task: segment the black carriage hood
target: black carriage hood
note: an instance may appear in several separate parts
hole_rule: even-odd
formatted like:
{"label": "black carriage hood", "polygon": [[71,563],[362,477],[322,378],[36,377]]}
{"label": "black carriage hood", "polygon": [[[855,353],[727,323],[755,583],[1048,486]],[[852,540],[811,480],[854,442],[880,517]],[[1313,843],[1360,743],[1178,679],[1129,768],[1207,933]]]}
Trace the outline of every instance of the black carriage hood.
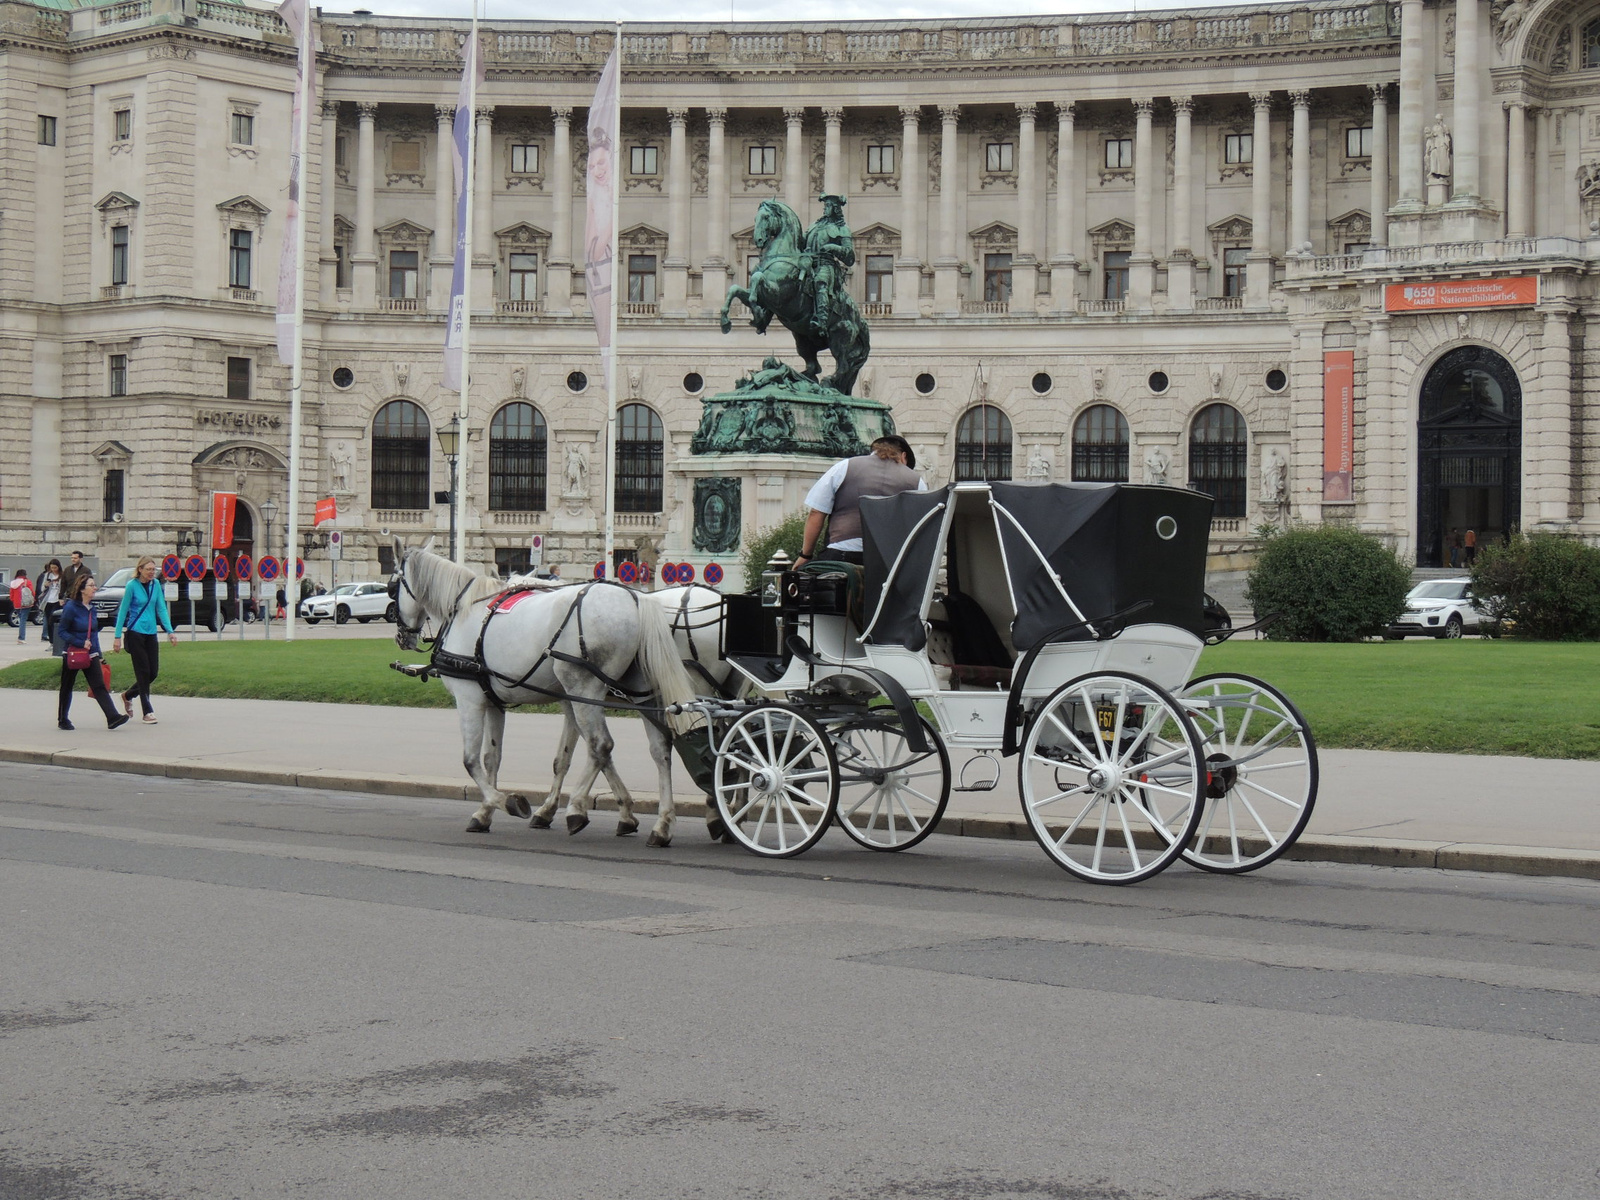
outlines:
{"label": "black carriage hood", "polygon": [[[1013,643],[1020,653],[1032,649],[1058,628],[1081,619],[1097,620],[1145,599],[1154,604],[1133,617],[1134,622],[1172,624],[1202,635],[1207,626],[1202,613],[1205,567],[1213,497],[1180,488],[1119,484],[996,483],[990,484],[1003,548],[1017,612],[1012,628]],[[1086,629],[1067,634],[1065,641],[1093,637]],[[1058,577],[1073,603],[1062,596],[1051,573]]]}
{"label": "black carriage hood", "polygon": [[[942,521],[936,510],[948,503],[951,487],[947,485],[934,491],[904,492],[893,496],[863,498],[860,505],[864,546],[865,615],[868,624],[862,639],[880,645],[899,645],[911,650],[920,650],[927,640],[920,609],[930,574],[935,570],[940,554],[939,537]],[[902,559],[893,580],[888,577],[897,557]]]}

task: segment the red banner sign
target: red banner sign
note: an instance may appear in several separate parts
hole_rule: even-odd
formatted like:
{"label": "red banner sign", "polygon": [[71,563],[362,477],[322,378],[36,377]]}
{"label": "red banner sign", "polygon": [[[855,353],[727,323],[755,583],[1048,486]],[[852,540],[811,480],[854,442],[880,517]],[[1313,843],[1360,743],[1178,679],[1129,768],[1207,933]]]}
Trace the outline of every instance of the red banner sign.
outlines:
{"label": "red banner sign", "polygon": [[1536,305],[1539,299],[1538,276],[1527,277],[1447,280],[1423,283],[1386,285],[1384,294],[1385,310],[1389,312],[1405,312]]}
{"label": "red banner sign", "polygon": [[337,501],[333,496],[317,500],[314,511],[314,527],[319,526],[326,521],[336,521],[338,517]]}
{"label": "red banner sign", "polygon": [[1323,502],[1347,502],[1353,500],[1353,447],[1354,425],[1353,400],[1354,376],[1354,351],[1333,351],[1324,353],[1324,451]]}
{"label": "red banner sign", "polygon": [[235,518],[237,507],[237,494],[226,492],[212,492],[212,531],[211,545],[213,549],[226,549],[232,547]]}

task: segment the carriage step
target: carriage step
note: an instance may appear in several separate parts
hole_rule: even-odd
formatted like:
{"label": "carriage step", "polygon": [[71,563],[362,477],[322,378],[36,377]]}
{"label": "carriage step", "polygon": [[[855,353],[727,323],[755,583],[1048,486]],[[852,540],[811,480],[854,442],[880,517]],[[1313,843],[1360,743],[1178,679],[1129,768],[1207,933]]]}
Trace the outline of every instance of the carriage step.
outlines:
{"label": "carriage step", "polygon": [[[982,751],[970,758],[963,764],[958,785],[951,788],[952,792],[988,792],[996,789],[1001,773],[1000,763],[991,751]],[[969,780],[969,774],[976,763],[979,770]]]}

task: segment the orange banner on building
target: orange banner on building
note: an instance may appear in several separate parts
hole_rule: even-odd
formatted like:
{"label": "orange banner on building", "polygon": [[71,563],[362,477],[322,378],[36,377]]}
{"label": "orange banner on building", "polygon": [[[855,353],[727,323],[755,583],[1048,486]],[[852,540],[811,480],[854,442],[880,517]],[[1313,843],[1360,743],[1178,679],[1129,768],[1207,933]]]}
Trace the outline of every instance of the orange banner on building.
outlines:
{"label": "orange banner on building", "polygon": [[338,517],[337,501],[335,497],[327,497],[316,501],[314,513],[314,527],[319,526],[326,521],[337,521]]}
{"label": "orange banner on building", "polygon": [[218,491],[212,493],[212,536],[211,543],[213,549],[226,549],[232,547],[238,494]]}
{"label": "orange banner on building", "polygon": [[1536,305],[1539,299],[1538,276],[1508,278],[1447,280],[1424,283],[1385,285],[1385,307],[1386,312],[1405,312]]}
{"label": "orange banner on building", "polygon": [[1333,351],[1324,353],[1324,451],[1323,502],[1347,502],[1353,500],[1353,446],[1354,424],[1353,401],[1354,377],[1354,351]]}

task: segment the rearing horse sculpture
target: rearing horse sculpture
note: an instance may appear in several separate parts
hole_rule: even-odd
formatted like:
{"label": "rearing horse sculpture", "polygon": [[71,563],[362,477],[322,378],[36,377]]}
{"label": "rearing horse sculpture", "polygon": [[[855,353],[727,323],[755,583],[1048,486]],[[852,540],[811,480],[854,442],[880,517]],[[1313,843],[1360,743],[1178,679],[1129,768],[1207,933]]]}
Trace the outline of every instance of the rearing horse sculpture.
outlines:
{"label": "rearing horse sculpture", "polygon": [[[812,329],[816,283],[811,254],[803,251],[801,221],[790,206],[773,198],[762,201],[753,230],[754,243],[762,254],[747,286],[731,285],[719,318],[723,334],[732,331],[729,311],[735,299],[744,303],[752,313],[750,324],[760,333],[765,333],[774,316],[794,337],[797,351],[804,361],[803,376],[849,395],[871,349],[867,328],[852,298],[842,288],[832,295],[826,336],[818,336]],[[835,374],[821,381],[819,355],[826,348],[835,360]]]}

